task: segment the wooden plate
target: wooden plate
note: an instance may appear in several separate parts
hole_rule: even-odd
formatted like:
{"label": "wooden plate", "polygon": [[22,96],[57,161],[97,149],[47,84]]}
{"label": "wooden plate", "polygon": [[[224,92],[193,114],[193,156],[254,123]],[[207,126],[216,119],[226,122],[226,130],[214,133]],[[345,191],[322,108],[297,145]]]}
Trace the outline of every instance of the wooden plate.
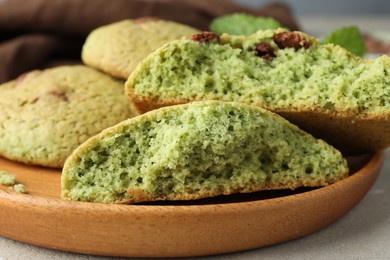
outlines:
{"label": "wooden plate", "polygon": [[349,163],[353,173],[347,179],[323,188],[313,189],[300,189],[293,191],[259,192],[251,194],[241,194],[197,201],[135,205],[110,205],[63,201],[59,198],[60,190],[60,172],[56,170],[27,166],[0,158],[0,170],[6,170],[17,175],[16,181],[25,184],[28,194],[18,194],[6,187],[0,185],[0,235],[30,244],[67,251],[99,255],[137,257],[176,257],[210,255],[263,247],[305,236],[330,224],[344,215],[358,203],[371,187],[379,173],[383,162],[384,151],[372,155],[350,158]]}

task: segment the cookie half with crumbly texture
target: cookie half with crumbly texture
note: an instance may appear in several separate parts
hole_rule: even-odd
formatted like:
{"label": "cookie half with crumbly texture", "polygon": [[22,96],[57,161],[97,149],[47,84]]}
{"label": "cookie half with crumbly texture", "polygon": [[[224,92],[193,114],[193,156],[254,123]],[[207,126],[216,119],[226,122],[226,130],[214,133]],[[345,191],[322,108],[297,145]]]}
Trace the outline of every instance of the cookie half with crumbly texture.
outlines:
{"label": "cookie half with crumbly texture", "polygon": [[0,155],[7,158],[25,163],[60,168],[74,149],[88,138],[106,128],[135,115],[135,113],[123,92],[123,81],[115,80],[107,75],[85,66],[62,66],[41,71],[33,71],[23,75],[15,80],[0,85]]}
{"label": "cookie half with crumbly texture", "polygon": [[360,153],[382,149],[390,145],[390,58],[385,55],[373,60],[364,60],[338,46],[330,44],[320,45],[315,38],[301,32],[292,32],[282,29],[261,31],[249,36],[236,36],[225,34],[220,36],[214,33],[206,32],[193,36],[192,40],[186,39],[172,42],[159,49],[143,61],[132,74],[126,83],[126,93],[135,104],[138,110],[142,112],[168,105],[184,103],[197,100],[211,100],[236,101],[263,107],[279,114],[303,129],[350,153]]}
{"label": "cookie half with crumbly texture", "polygon": [[236,193],[245,193],[263,190],[280,189],[294,189],[298,187],[315,187],[328,185],[348,177],[348,167],[341,153],[323,141],[314,138],[279,116],[261,108],[244,104],[215,101],[200,101],[187,104],[161,108],[125,121],[105,130],[87,141],[75,150],[66,162],[62,172],[62,198],[67,200],[112,203],[131,203],[160,200],[190,200]]}
{"label": "cookie half with crumbly texture", "polygon": [[118,78],[127,79],[130,74],[138,64],[152,52],[163,45],[173,40],[175,40],[200,32],[196,29],[185,25],[170,21],[162,20],[150,17],[146,17],[135,20],[125,20],[97,28],[91,32],[87,38],[82,50],[82,59],[84,63],[107,73]]}

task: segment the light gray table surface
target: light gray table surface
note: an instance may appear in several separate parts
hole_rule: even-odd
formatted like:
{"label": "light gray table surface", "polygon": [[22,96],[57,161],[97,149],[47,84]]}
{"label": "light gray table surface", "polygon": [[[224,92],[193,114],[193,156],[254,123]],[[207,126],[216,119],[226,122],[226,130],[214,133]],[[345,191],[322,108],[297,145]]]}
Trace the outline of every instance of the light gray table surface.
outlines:
{"label": "light gray table surface", "polygon": [[[197,258],[196,259],[295,259],[303,260],[308,259],[390,259],[390,149],[387,149],[384,166],[377,181],[360,203],[346,215],[333,224],[317,232],[305,237],[277,245],[265,248],[229,254]],[[390,17],[320,17],[311,17],[299,18],[300,23],[304,30],[315,35],[322,35],[339,26],[354,24],[359,25],[364,31],[375,30],[389,30]],[[29,259],[81,259],[121,259],[117,258],[102,257],[70,253],[42,248],[0,237],[0,260]]]}

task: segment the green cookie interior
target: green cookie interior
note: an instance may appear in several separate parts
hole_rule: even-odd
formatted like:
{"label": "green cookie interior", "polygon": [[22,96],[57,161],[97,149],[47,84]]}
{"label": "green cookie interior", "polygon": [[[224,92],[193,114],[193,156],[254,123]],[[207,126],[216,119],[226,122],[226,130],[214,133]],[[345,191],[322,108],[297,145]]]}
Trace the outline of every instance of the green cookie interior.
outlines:
{"label": "green cookie interior", "polygon": [[280,117],[263,109],[237,103],[228,103],[213,101],[205,101],[159,109],[128,120],[106,130],[89,140],[77,149],[65,164],[62,175],[62,198],[70,200],[111,203],[116,202],[129,203],[156,200],[178,200],[195,199],[231,193],[273,189],[292,189],[303,186],[324,186],[345,178],[348,172],[347,165],[341,154],[334,148],[304,132]]}
{"label": "green cookie interior", "polygon": [[[185,39],[169,43],[152,54],[135,70],[126,83],[127,94],[140,102],[169,103],[181,103],[195,100],[214,99],[226,101],[237,101],[261,106],[272,110],[301,109],[311,110],[318,108],[329,111],[350,112],[364,114],[380,114],[384,111],[390,111],[389,75],[390,61],[389,56],[383,56],[373,61],[365,61],[342,48],[331,44],[319,45],[316,39],[302,33],[296,32],[310,46],[299,48],[280,47],[273,39],[275,34],[282,33],[284,29],[259,31],[251,36],[236,36],[225,34],[221,35],[218,41],[212,41],[201,43]],[[272,49],[273,57],[267,59],[259,56],[255,49],[257,43],[267,43]]]}

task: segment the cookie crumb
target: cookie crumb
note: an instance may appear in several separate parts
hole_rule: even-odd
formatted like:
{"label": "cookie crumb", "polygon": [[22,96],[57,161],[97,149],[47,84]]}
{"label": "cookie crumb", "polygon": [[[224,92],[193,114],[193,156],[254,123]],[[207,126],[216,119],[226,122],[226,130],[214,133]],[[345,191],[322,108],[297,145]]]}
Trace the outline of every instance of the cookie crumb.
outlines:
{"label": "cookie crumb", "polygon": [[26,193],[25,186],[22,184],[15,184],[13,187],[13,188],[15,192],[24,194]]}
{"label": "cookie crumb", "polygon": [[0,185],[2,185],[11,186],[15,184],[15,175],[10,173],[6,171],[0,170]]}

